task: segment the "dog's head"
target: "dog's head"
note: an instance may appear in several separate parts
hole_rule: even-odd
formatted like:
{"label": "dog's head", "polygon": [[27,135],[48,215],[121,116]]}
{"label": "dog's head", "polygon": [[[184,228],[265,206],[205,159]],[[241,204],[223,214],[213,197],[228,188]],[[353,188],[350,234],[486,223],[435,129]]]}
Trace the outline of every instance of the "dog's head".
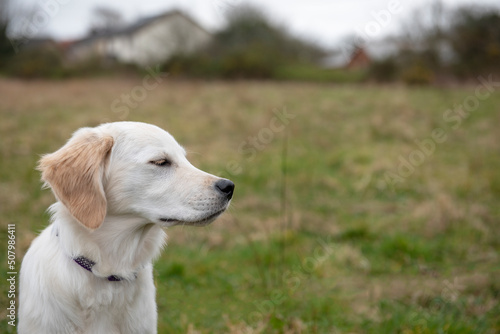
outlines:
{"label": "dog's head", "polygon": [[179,224],[204,225],[211,222],[226,210],[233,195],[234,185],[231,181],[208,174],[196,168],[187,161],[185,151],[169,133],[151,124],[132,122],[117,122],[104,124],[95,128],[83,128],[74,133],[73,137],[60,149],[54,153],[43,156],[39,164],[43,181],[51,187],[56,197],[80,223],[92,230],[98,228],[103,222],[106,215],[135,215],[165,226],[170,226]]}

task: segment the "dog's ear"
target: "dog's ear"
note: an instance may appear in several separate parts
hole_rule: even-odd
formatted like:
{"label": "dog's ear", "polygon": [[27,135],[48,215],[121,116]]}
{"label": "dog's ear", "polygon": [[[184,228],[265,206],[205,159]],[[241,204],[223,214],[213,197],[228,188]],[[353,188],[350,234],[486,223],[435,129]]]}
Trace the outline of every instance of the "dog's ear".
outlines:
{"label": "dog's ear", "polygon": [[112,136],[105,136],[90,128],[83,128],[75,133],[71,139],[64,146],[54,153],[43,156],[39,163],[38,168],[42,173],[42,180],[51,187],[55,195],[67,208],[72,215],[83,225],[91,230],[97,229],[102,223],[106,214],[107,203],[103,187],[104,169],[114,142]]}

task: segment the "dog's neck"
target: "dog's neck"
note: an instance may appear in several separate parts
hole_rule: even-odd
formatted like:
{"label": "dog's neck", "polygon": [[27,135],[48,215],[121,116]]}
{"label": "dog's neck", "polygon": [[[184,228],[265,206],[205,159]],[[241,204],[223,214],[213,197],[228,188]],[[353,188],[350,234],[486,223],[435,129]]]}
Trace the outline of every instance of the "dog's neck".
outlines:
{"label": "dog's neck", "polygon": [[92,271],[97,277],[107,277],[113,275],[117,275],[126,279],[133,279],[138,271],[152,262],[154,258],[158,256],[165,243],[166,235],[161,227],[142,218],[130,216],[107,216],[101,226],[94,231],[90,231],[79,223],[59,201],[50,208],[53,215],[53,229],[57,232],[59,241],[66,254],[72,258],[83,256],[95,262]]}

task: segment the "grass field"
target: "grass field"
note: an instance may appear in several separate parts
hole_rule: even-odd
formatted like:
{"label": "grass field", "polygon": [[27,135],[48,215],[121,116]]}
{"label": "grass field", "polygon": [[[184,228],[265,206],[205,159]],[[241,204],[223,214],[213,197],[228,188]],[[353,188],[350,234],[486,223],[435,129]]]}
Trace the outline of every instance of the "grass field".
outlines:
{"label": "grass field", "polygon": [[[399,86],[353,86],[260,82],[178,82],[165,79],[152,91],[142,90],[143,78],[105,78],[65,81],[31,81],[0,80],[0,155],[0,215],[2,222],[0,235],[1,313],[0,333],[15,333],[7,323],[7,223],[16,224],[17,266],[34,236],[48,224],[46,209],[54,200],[49,190],[42,190],[38,172],[34,169],[40,154],[51,152],[60,147],[77,128],[117,120],[132,120],[153,123],[170,131],[187,150],[191,162],[204,170],[230,178],[236,183],[236,192],[229,212],[207,228],[169,228],[169,244],[155,266],[160,333],[500,333],[500,93],[498,87],[410,88]],[[126,103],[122,93],[136,96]]]}

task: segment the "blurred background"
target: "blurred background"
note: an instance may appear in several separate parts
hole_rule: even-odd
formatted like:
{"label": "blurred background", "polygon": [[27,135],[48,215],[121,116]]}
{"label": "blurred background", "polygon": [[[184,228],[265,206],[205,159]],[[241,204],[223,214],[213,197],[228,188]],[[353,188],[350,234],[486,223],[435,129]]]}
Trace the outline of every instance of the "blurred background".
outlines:
{"label": "blurred background", "polygon": [[[125,120],[153,123],[169,131],[188,150],[188,158],[199,168],[235,181],[236,192],[229,212],[207,228],[176,227],[168,230],[169,244],[155,266],[160,333],[500,333],[500,134],[496,128],[500,121],[500,5],[497,0],[429,1],[365,0],[328,2],[239,0],[140,1],[0,0],[0,215],[2,223],[0,232],[2,291],[0,303],[7,306],[7,224],[15,224],[17,268],[32,240],[50,221],[46,209],[55,199],[49,190],[43,190],[35,166],[41,154],[55,151],[80,127]],[[0,332],[15,333],[2,308]]]}
{"label": "blurred background", "polygon": [[483,0],[472,4],[465,1],[429,1],[425,3],[417,1],[355,1],[350,3],[328,4],[320,1],[289,4],[280,1],[269,4],[263,1],[223,0],[178,2],[174,1],[109,1],[104,5],[96,1],[74,2],[65,0],[23,1],[1,0],[1,50],[2,72],[10,76],[63,78],[109,70],[122,71],[124,66],[139,69],[149,66],[159,66],[173,76],[195,78],[302,80],[334,82],[404,82],[410,84],[448,83],[475,78],[478,74],[498,71],[499,44],[499,14],[497,1]]}

